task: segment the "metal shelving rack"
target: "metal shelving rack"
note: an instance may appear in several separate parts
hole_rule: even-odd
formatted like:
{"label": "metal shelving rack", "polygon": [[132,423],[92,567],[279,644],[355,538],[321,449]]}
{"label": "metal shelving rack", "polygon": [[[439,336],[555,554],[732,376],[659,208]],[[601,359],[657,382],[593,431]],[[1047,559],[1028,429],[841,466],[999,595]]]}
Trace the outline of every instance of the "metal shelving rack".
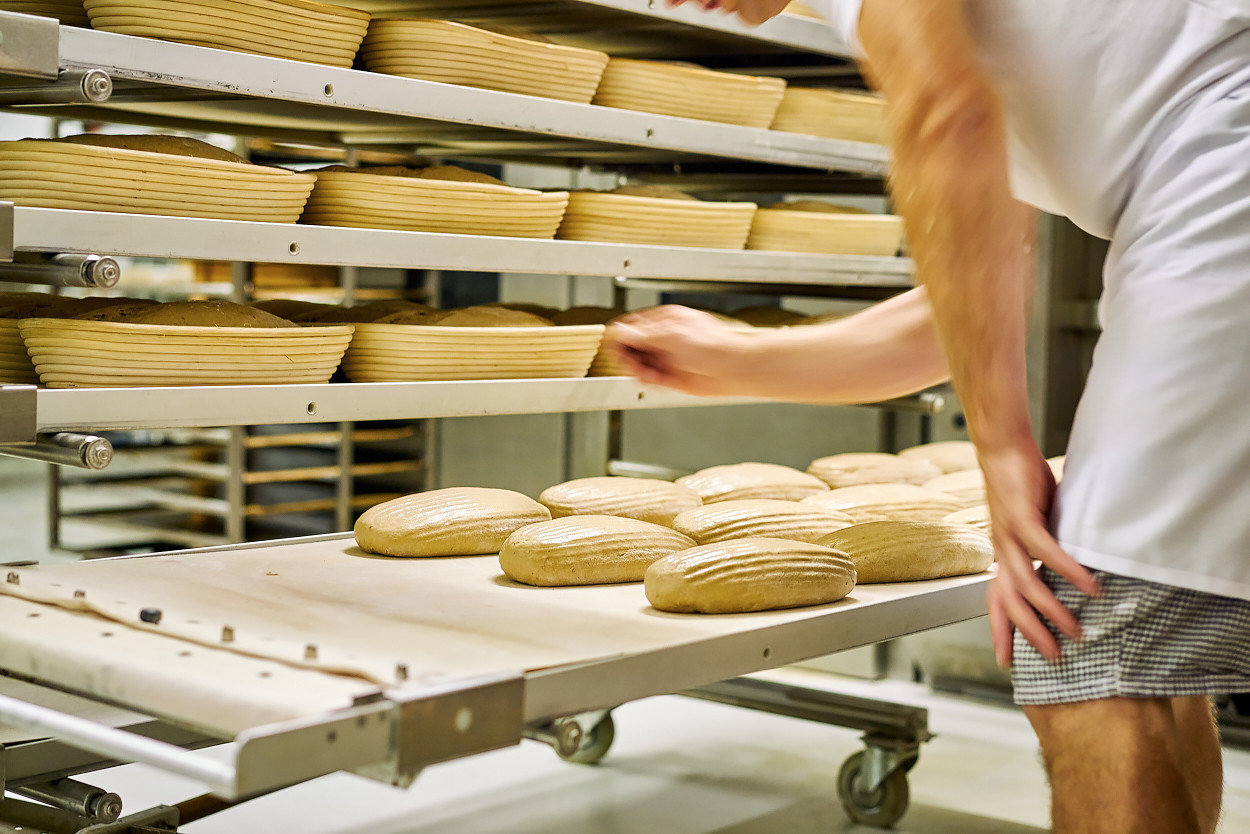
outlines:
{"label": "metal shelving rack", "polygon": [[[539,163],[669,175],[689,169],[705,184],[726,173],[756,185],[775,173],[789,190],[827,190],[831,174],[849,192],[878,193],[889,159],[879,146],[542,99],[58,26],[53,21],[0,12],[0,108],[43,115],[216,132],[322,147],[352,147],[494,163]],[[659,281],[869,297],[897,292],[912,285],[910,260],[492,238],[40,209],[0,204],[0,262],[64,255],[120,256],[600,276],[626,281]],[[722,405],[752,400],[699,398],[642,387],[627,378],[73,390],[0,385],[0,440],[4,452],[60,462],[106,464],[109,454],[89,433],[109,430],[326,423],[510,414],[565,413]],[[477,6],[454,5],[458,13],[532,24],[538,14],[558,23],[544,28],[566,40],[637,57],[696,58],[707,65],[819,81],[854,81],[846,47],[825,23],[786,15],[758,29],[652,0],[572,0],[539,4],[486,0]],[[878,703],[869,719],[860,707],[827,699],[804,714],[843,725],[851,712],[866,732],[868,773],[857,785],[869,793],[903,778],[927,733],[915,712],[906,710],[906,733],[889,735],[900,710]],[[525,716],[528,737],[547,741],[576,761],[603,754],[604,713],[560,718],[557,711]],[[864,639],[871,641],[980,614],[979,593],[952,590],[920,618],[912,605],[903,625],[869,614]],[[577,683],[597,706],[620,702],[623,695],[596,689],[616,685],[590,667]],[[925,394],[877,405],[885,409],[931,413],[943,407],[941,395]],[[34,710],[33,726],[50,719],[75,739],[110,734]],[[734,692],[734,703],[784,713],[769,693]],[[751,644],[754,660],[726,668],[729,674],[770,666],[770,651]],[[354,715],[335,715],[306,729],[347,728]],[[475,697],[470,690],[441,692],[430,704]],[[111,754],[139,749],[126,743],[118,748],[100,742],[86,748]],[[3,702],[10,719],[25,714],[21,703]],[[173,763],[168,751],[138,760]],[[376,6],[402,11],[402,0],[384,0]],[[230,780],[227,796],[250,793]],[[206,742],[199,737],[175,742],[189,748]],[[825,639],[801,650],[835,648]],[[539,679],[527,699],[544,692]]]}

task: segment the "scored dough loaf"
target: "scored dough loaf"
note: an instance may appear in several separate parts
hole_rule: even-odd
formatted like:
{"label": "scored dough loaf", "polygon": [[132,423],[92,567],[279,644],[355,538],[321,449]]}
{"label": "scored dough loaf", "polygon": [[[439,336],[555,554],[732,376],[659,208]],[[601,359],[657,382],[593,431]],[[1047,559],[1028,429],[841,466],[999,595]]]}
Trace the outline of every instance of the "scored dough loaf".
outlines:
{"label": "scored dough loaf", "polygon": [[82,134],[50,141],[189,157],[246,164],[250,164],[246,158],[197,139],[176,136],[148,135]]}
{"label": "scored dough loaf", "polygon": [[732,539],[765,537],[815,543],[828,534],[854,523],[850,517],[836,511],[820,512],[796,502],[770,499],[748,499],[720,502],[685,511],[672,521],[673,528],[690,537],[701,545]]}
{"label": "scored dough loaf", "polygon": [[470,487],[456,487],[413,494],[375,505],[359,517],[354,528],[356,541],[362,549],[375,554],[403,557],[425,557],[490,554],[498,552],[510,534],[529,524],[550,520],[549,511],[536,501],[520,493],[502,489]]}
{"label": "scored dough loaf", "polygon": [[993,561],[993,549],[987,534],[970,526],[938,522],[879,521],[855,525],[831,534],[820,543],[844,553],[853,562],[860,584],[922,580],[983,572]]}
{"label": "scored dough loaf", "polygon": [[658,610],[679,613],[742,613],[831,603],[846,596],[856,584],[855,570],[851,562],[836,550],[818,545],[772,538],[761,537],[735,540],[699,546],[666,556],[651,565],[645,574],[645,591],[648,601]]}
{"label": "scored dough loaf", "polygon": [[962,507],[952,495],[909,484],[868,484],[840,488],[803,499],[802,503],[816,509],[841,511],[852,517],[858,523],[888,519],[915,521],[938,521]]}
{"label": "scored dough loaf", "polygon": [[942,474],[940,469],[926,460],[914,460],[883,453],[845,453],[817,459],[808,466],[807,471],[821,479],[832,488],[837,488],[865,484],[888,483],[902,483],[920,485]]}
{"label": "scored dough loaf", "polygon": [[256,308],[225,301],[180,301],[164,303],[137,302],[106,307],[75,317],[98,321],[170,326],[274,328],[293,328],[299,325]]}
{"label": "scored dough loaf", "polygon": [[965,524],[989,533],[991,528],[989,506],[983,504],[954,512],[941,520],[945,523],[952,524]]}
{"label": "scored dough loaf", "polygon": [[952,496],[959,502],[960,508],[966,508],[986,503],[987,499],[986,483],[983,472],[978,468],[949,473],[930,480],[924,484],[924,488],[946,493]]}
{"label": "scored dough loaf", "polygon": [[605,515],[626,517],[668,526],[679,513],[701,506],[702,502],[697,493],[685,486],[670,482],[651,479],[613,476],[598,476],[573,480],[546,489],[539,495],[539,501],[551,511],[553,518],[577,515]]}
{"label": "scored dough loaf", "polygon": [[955,472],[978,468],[979,464],[974,445],[968,441],[940,441],[907,448],[899,452],[899,457],[926,460],[932,463],[944,473]]}
{"label": "scored dough loaf", "polygon": [[472,306],[451,312],[437,321],[437,326],[468,327],[541,327],[554,326],[550,320],[532,313],[495,306]]}
{"label": "scored dough loaf", "polygon": [[659,558],[695,546],[691,539],[667,527],[636,519],[605,515],[577,515],[529,525],[510,535],[499,552],[500,566],[509,578],[525,584],[540,586],[598,585],[642,581],[648,567]]}
{"label": "scored dough loaf", "polygon": [[764,463],[749,462],[710,467],[677,479],[676,483],[692,488],[705,503],[754,498],[766,498],[796,501],[818,493],[827,492],[829,488],[824,482],[814,476],[783,465]]}

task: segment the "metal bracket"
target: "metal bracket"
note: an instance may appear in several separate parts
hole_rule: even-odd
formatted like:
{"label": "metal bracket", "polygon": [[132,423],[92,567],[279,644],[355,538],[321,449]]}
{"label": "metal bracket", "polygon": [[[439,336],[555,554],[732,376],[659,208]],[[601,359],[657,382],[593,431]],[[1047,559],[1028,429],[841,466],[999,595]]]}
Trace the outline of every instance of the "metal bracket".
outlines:
{"label": "metal bracket", "polygon": [[40,78],[56,79],[58,75],[60,46],[59,39],[60,29],[59,22],[54,19],[10,12],[0,12],[0,73]]}
{"label": "metal bracket", "polygon": [[38,435],[36,386],[30,385],[10,385],[0,384],[0,443],[33,443]]}
{"label": "metal bracket", "polygon": [[407,699],[401,690],[390,692],[388,696],[399,703],[400,718],[396,752],[396,772],[401,777],[416,775],[424,766],[460,757],[516,745],[522,740],[524,727],[524,689],[522,676],[518,674],[501,677],[488,677],[476,682],[457,681],[434,691],[424,689]]}
{"label": "metal bracket", "polygon": [[[0,264],[0,281],[57,286],[107,289],[116,286],[121,276],[121,266],[113,257],[91,254],[57,254],[49,256],[40,255],[31,260],[24,259]],[[12,212],[12,205],[7,203],[10,216]],[[0,212],[5,207],[0,204]],[[0,230],[4,225],[0,221]]]}

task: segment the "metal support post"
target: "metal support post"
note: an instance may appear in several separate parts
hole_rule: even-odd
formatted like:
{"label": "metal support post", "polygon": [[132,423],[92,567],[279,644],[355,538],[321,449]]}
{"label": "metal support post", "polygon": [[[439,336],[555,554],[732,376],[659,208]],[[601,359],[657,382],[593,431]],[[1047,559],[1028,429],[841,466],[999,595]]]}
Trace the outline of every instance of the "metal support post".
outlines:
{"label": "metal support post", "polygon": [[55,286],[107,289],[116,286],[121,276],[121,267],[114,258],[100,255],[66,254],[57,254],[52,256],[0,264],[0,281]]}
{"label": "metal support post", "polygon": [[113,822],[120,817],[122,809],[122,800],[117,794],[68,778],[14,788],[14,792],[29,799],[35,800],[69,812],[101,822]]}
{"label": "metal support post", "polygon": [[224,531],[226,539],[232,542],[244,542],[246,537],[245,520],[246,486],[244,480],[247,458],[245,445],[246,435],[246,428],[242,426],[232,426],[229,430],[229,440],[226,447],[226,464],[227,474],[225,490],[225,497],[227,508]]}

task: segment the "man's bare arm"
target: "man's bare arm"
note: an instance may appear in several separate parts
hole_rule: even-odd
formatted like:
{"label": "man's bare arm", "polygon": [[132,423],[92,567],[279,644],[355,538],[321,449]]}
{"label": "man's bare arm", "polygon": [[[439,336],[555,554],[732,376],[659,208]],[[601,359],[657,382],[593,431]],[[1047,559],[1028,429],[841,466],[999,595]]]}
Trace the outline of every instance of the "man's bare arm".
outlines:
{"label": "man's bare arm", "polygon": [[1093,578],[1061,549],[1046,529],[1054,482],[1032,438],[1027,403],[1025,352],[1027,296],[1031,288],[1033,212],[1010,196],[1004,114],[995,89],[978,61],[962,0],[863,0],[858,34],[874,79],[890,103],[893,195],[906,224],[918,273],[928,291],[937,326],[987,480],[1000,577],[989,600],[999,660],[1009,658],[1012,623],[1047,657],[1058,656],[1058,644],[1038,616],[1039,612],[1070,636],[1079,636],[1079,625],[1031,570],[1034,556],[1089,594],[1097,591]]}

